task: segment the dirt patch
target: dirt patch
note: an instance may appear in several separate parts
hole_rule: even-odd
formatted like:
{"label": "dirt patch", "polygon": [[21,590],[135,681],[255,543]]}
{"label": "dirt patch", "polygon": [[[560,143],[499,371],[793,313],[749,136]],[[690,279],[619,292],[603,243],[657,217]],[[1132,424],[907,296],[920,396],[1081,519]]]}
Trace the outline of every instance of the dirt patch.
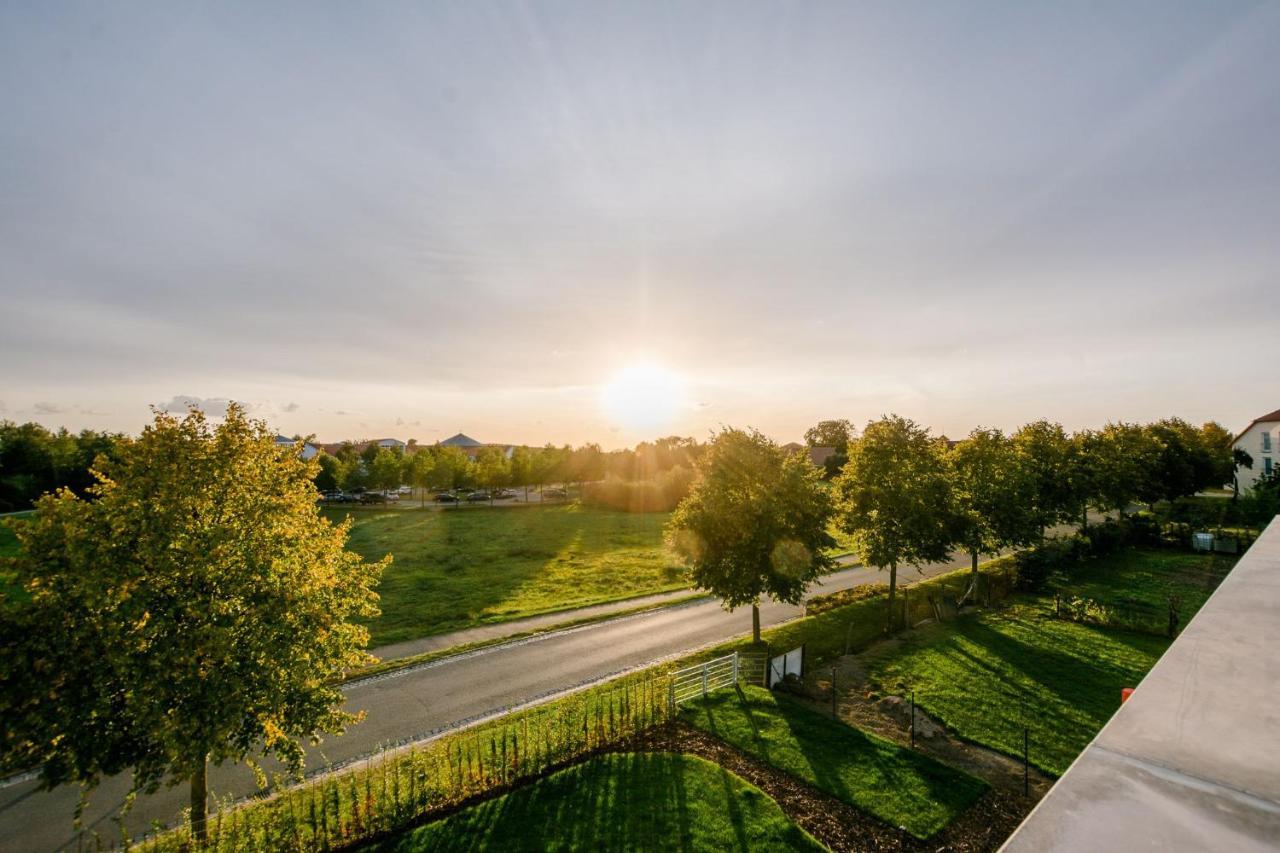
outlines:
{"label": "dirt patch", "polygon": [[648,733],[626,745],[625,749],[682,752],[707,759],[734,773],[762,790],[777,802],[787,816],[834,851],[987,851],[997,849],[1019,824],[1034,804],[1032,800],[992,788],[947,827],[926,841],[919,840],[864,813],[849,805],[739,751],[705,732],[679,723]]}

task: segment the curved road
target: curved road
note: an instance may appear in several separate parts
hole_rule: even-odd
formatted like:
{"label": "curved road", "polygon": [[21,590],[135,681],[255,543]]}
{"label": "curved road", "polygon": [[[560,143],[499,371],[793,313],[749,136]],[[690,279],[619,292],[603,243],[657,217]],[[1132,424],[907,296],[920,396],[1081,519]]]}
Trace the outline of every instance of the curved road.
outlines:
{"label": "curved road", "polygon": [[[393,745],[419,739],[446,728],[687,651],[742,635],[750,631],[750,611],[725,612],[716,601],[702,601],[605,621],[457,656],[391,675],[351,684],[346,689],[349,710],[365,710],[368,717],[345,734],[308,749],[308,768],[347,763]],[[49,851],[75,847],[72,819],[79,789],[67,785],[49,792],[38,791],[34,781],[22,781],[0,789],[0,851]],[[186,785],[139,797],[125,823],[136,836],[155,821],[169,823],[189,801]],[[82,823],[109,838],[119,835],[111,820],[130,784],[124,775],[105,780],[92,795]],[[252,774],[245,766],[210,768],[210,793],[216,797],[250,795],[256,790]],[[812,592],[823,593],[887,579],[875,569],[856,567],[830,574]],[[801,607],[769,601],[761,604],[761,626],[774,625],[800,615]],[[967,559],[926,567],[921,574],[909,568],[899,572],[900,584],[967,565]]]}

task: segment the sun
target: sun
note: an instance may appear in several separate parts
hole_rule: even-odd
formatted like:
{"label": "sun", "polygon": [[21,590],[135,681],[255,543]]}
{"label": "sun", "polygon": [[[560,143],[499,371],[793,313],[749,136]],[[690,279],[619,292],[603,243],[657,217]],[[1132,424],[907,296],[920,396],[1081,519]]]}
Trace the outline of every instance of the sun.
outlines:
{"label": "sun", "polygon": [[606,416],[617,425],[632,430],[654,429],[665,426],[675,419],[684,404],[684,382],[679,376],[661,365],[650,363],[640,363],[628,366],[613,376],[600,390],[600,405]]}

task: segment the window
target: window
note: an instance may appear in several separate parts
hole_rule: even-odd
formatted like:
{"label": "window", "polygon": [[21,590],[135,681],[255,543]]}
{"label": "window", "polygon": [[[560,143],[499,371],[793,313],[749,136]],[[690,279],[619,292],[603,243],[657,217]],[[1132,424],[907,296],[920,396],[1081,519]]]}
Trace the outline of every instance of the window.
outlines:
{"label": "window", "polygon": [[1262,432],[1262,448],[1263,452],[1270,452],[1272,443],[1271,440],[1271,434],[1268,432]]}
{"label": "window", "polygon": [[1270,476],[1272,472],[1273,464],[1271,457],[1265,457],[1263,461],[1264,461],[1264,475]]}

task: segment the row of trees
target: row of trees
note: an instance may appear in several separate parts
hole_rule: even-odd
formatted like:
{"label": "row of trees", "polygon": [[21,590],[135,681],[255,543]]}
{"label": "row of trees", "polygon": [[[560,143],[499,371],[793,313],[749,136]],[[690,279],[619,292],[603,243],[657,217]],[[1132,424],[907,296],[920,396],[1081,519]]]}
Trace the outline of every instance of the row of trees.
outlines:
{"label": "row of trees", "polygon": [[694,583],[719,595],[730,608],[751,603],[758,640],[758,599],[766,594],[783,601],[798,602],[808,583],[830,567],[831,529],[844,531],[863,562],[890,571],[888,613],[893,613],[898,567],[944,561],[958,550],[970,554],[975,580],[980,555],[1036,543],[1050,526],[1067,522],[1087,526],[1089,509],[1123,512],[1133,504],[1175,499],[1231,480],[1235,465],[1229,432],[1213,422],[1197,428],[1175,417],[1144,425],[1118,423],[1069,435],[1059,424],[1040,420],[1007,435],[996,429],[978,429],[954,443],[903,417],[891,416],[869,423],[859,438],[845,422],[825,421],[805,436],[812,446],[845,435],[845,461],[828,487],[801,454],[790,455],[759,433],[727,429],[713,441],[700,467],[702,476],[669,522],[669,540],[687,558]]}
{"label": "row of trees", "polygon": [[84,430],[77,434],[64,429],[52,431],[36,423],[19,424],[5,420],[0,422],[0,512],[27,509],[41,495],[59,488],[69,488],[81,495],[92,482],[90,468],[98,454],[112,455],[122,436],[113,433]]}
{"label": "row of trees", "polygon": [[642,442],[636,448],[605,452],[596,443],[579,446],[513,447],[509,456],[502,447],[483,447],[472,457],[458,447],[435,445],[411,448],[410,452],[370,444],[361,450],[349,442],[334,453],[320,455],[316,485],[320,490],[391,489],[407,483],[425,490],[444,490],[456,488],[537,488],[553,483],[584,483],[610,479],[634,483],[652,480],[685,482],[705,447],[691,438],[669,437],[652,442]]}

